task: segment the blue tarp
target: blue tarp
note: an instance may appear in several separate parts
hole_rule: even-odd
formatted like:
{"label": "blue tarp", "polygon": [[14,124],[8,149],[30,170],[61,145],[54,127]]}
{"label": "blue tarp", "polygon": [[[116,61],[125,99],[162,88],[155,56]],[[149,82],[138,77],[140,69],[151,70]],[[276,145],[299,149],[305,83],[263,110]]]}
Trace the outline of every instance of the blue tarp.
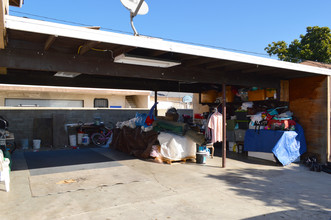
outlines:
{"label": "blue tarp", "polygon": [[294,131],[265,130],[256,131],[252,129],[246,131],[244,145],[244,150],[246,151],[265,152],[270,153],[272,152],[283,165],[287,165],[291,163],[297,159],[300,155],[304,153],[307,149],[303,128],[298,124],[296,124],[296,130]]}

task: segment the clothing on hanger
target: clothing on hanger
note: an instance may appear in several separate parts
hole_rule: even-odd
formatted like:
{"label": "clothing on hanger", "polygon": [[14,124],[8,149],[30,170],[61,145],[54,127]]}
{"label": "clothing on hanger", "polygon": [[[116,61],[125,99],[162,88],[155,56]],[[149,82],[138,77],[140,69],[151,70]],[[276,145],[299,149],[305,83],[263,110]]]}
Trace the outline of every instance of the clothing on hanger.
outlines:
{"label": "clothing on hanger", "polygon": [[222,114],[217,111],[216,112],[212,114],[209,120],[208,124],[208,128],[210,128],[212,132],[212,137],[211,142],[213,143],[217,142],[221,142],[222,141],[223,131]]}

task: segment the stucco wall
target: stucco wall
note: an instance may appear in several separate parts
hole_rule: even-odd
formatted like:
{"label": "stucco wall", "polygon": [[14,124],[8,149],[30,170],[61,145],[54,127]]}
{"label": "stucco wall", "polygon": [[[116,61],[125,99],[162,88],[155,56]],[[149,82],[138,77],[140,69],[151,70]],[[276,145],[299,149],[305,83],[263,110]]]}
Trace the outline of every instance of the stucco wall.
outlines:
{"label": "stucco wall", "polygon": [[97,98],[104,98],[108,99],[109,106],[120,106],[125,107],[125,95],[113,95],[91,94],[83,94],[63,93],[45,92],[13,91],[0,91],[0,106],[4,106],[5,104],[5,98],[29,99],[47,99],[70,100],[83,100],[84,104],[84,108],[93,108],[94,106],[94,99]]}
{"label": "stucco wall", "polygon": [[144,95],[136,95],[135,97],[134,95],[134,100],[137,107],[138,108],[148,108],[149,101],[150,97],[149,99],[150,96]]}

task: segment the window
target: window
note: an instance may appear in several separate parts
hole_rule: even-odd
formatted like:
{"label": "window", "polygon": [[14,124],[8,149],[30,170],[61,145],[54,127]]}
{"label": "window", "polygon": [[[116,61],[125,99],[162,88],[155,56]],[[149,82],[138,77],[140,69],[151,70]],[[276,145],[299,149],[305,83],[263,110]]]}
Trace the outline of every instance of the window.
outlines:
{"label": "window", "polygon": [[108,99],[100,98],[95,98],[94,101],[94,107],[97,108],[108,108]]}

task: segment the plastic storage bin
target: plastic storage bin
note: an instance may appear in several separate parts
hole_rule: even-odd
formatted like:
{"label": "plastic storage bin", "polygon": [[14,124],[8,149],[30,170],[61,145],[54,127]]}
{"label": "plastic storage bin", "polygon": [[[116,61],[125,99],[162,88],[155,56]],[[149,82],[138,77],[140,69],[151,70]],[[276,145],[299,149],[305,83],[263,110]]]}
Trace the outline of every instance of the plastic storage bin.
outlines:
{"label": "plastic storage bin", "polygon": [[235,142],[235,131],[232,130],[232,131],[227,130],[226,133],[226,135],[227,141],[231,142]]}
{"label": "plastic storage bin", "polygon": [[234,131],[235,133],[235,141],[244,141],[246,130],[240,129]]}
{"label": "plastic storage bin", "polygon": [[240,130],[241,129],[249,129],[249,122],[251,121],[247,120],[237,120],[237,122]]}
{"label": "plastic storage bin", "polygon": [[235,112],[235,113],[237,120],[247,120],[247,111],[243,112]]}
{"label": "plastic storage bin", "polygon": [[236,125],[236,120],[228,120],[226,121],[227,125],[226,123],[226,129],[230,131],[234,130]]}

